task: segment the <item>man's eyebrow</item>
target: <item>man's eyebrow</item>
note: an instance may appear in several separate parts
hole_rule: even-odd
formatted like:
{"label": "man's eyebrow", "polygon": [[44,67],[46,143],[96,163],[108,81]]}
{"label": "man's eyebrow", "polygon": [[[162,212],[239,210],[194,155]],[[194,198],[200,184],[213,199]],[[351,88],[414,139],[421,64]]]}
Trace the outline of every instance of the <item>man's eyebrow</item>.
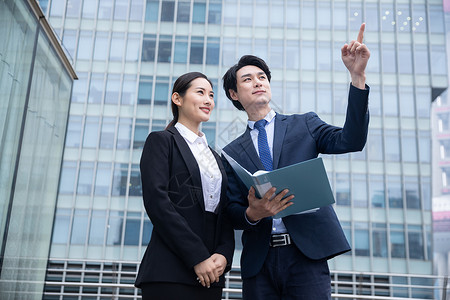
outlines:
{"label": "man's eyebrow", "polygon": [[[240,77],[242,78],[247,77],[249,77],[253,74],[250,73],[246,73],[248,74],[244,74]],[[265,75],[265,72],[261,71],[256,73],[258,75]]]}

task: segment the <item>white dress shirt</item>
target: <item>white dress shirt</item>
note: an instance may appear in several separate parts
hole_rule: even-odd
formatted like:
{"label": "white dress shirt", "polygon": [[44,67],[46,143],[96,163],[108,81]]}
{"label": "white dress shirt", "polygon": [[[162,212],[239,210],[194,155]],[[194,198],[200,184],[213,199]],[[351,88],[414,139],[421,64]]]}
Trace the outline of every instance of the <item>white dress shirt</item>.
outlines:
{"label": "white dress shirt", "polygon": [[[273,109],[263,118],[267,121],[265,128],[270,152],[273,162],[273,146],[274,134],[275,118],[276,114]],[[252,139],[253,144],[259,156],[258,145],[258,136],[259,132],[258,129],[254,128],[255,121],[248,120],[248,125],[251,130],[250,135]],[[272,234],[286,233],[287,230],[281,218],[273,219],[272,230]],[[277,190],[276,193],[282,192]]]}
{"label": "white dress shirt", "polygon": [[187,143],[198,164],[200,171],[203,195],[204,198],[205,210],[211,212],[215,212],[220,200],[222,180],[222,176],[216,160],[208,145],[205,134],[200,131],[199,135],[193,132],[181,123],[177,122],[175,126]]}

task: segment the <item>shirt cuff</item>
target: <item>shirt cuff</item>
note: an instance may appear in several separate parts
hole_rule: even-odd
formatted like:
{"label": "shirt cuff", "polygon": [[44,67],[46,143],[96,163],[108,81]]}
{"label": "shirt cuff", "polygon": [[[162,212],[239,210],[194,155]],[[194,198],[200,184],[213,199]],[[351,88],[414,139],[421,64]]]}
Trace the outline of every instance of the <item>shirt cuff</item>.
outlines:
{"label": "shirt cuff", "polygon": [[245,210],[244,213],[245,220],[246,220],[248,224],[253,225],[257,225],[258,224],[260,220],[259,220],[255,222],[250,222],[247,217],[246,214]]}

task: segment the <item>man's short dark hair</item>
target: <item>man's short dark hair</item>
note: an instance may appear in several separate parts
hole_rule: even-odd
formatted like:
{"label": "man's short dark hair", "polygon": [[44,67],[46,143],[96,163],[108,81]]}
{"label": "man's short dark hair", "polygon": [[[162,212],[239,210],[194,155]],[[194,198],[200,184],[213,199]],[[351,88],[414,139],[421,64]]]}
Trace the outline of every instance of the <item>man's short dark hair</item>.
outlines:
{"label": "man's short dark hair", "polygon": [[244,111],[245,109],[239,101],[234,101],[231,97],[229,90],[233,90],[237,92],[237,80],[236,75],[237,71],[246,66],[249,65],[255,66],[261,69],[266,75],[269,83],[271,79],[271,74],[269,68],[263,59],[252,55],[246,55],[241,57],[237,64],[228,69],[228,70],[224,75],[222,79],[223,81],[223,87],[227,97],[231,100],[234,106],[240,110]]}

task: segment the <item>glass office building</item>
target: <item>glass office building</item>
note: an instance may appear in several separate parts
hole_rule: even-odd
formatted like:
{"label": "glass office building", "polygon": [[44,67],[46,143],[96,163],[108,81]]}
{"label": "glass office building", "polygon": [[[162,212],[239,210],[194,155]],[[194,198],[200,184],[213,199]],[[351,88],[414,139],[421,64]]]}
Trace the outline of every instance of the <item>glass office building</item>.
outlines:
{"label": "glass office building", "polygon": [[[214,82],[216,106],[211,120],[202,127],[212,146],[219,150],[245,130],[246,114],[237,111],[221,89],[221,75],[244,54],[255,54],[266,60],[272,71],[272,106],[277,112],[289,114],[316,111],[324,121],[340,126],[344,123],[350,78],[340,58],[342,44],[356,38],[361,22],[367,22],[365,40],[372,53],[367,70],[367,82],[371,86],[370,103],[371,122],[367,144],[363,152],[333,156],[323,156],[336,199],[336,209],[353,251],[330,261],[331,270],[409,274],[432,274],[431,223],[431,143],[430,112],[431,102],[447,88],[446,47],[442,1],[434,0],[363,1],[263,0],[170,0],[47,0],[40,2],[52,25],[73,58],[79,79],[74,85],[50,257],[49,280],[83,281],[81,277],[70,277],[64,269],[83,268],[104,274],[103,270],[116,270],[105,282],[132,283],[136,267],[149,240],[152,227],[143,208],[139,172],[139,160],[144,142],[149,131],[162,130],[171,119],[169,97],[172,84],[177,77],[187,71],[202,71]],[[54,285],[48,292],[60,296],[66,291]],[[238,240],[235,263],[238,267],[241,246]],[[71,292],[80,294],[81,288],[73,288]],[[86,275],[95,283],[100,280]]]}
{"label": "glass office building", "polygon": [[62,161],[66,128],[69,115],[69,109],[72,84],[76,75],[36,1],[12,0],[0,0],[0,237],[0,299],[42,299],[45,278],[58,190],[58,185]]}
{"label": "glass office building", "polygon": [[[434,271],[436,275],[446,276],[450,275],[450,175],[450,96],[447,90],[441,96],[437,98],[432,107],[432,115],[433,151],[432,153],[433,161],[432,165],[433,169],[433,221]],[[446,29],[447,53],[447,57],[449,57],[450,33],[450,0],[444,0],[444,13]],[[446,296],[450,298],[450,290]],[[446,68],[450,69],[448,63]]]}

